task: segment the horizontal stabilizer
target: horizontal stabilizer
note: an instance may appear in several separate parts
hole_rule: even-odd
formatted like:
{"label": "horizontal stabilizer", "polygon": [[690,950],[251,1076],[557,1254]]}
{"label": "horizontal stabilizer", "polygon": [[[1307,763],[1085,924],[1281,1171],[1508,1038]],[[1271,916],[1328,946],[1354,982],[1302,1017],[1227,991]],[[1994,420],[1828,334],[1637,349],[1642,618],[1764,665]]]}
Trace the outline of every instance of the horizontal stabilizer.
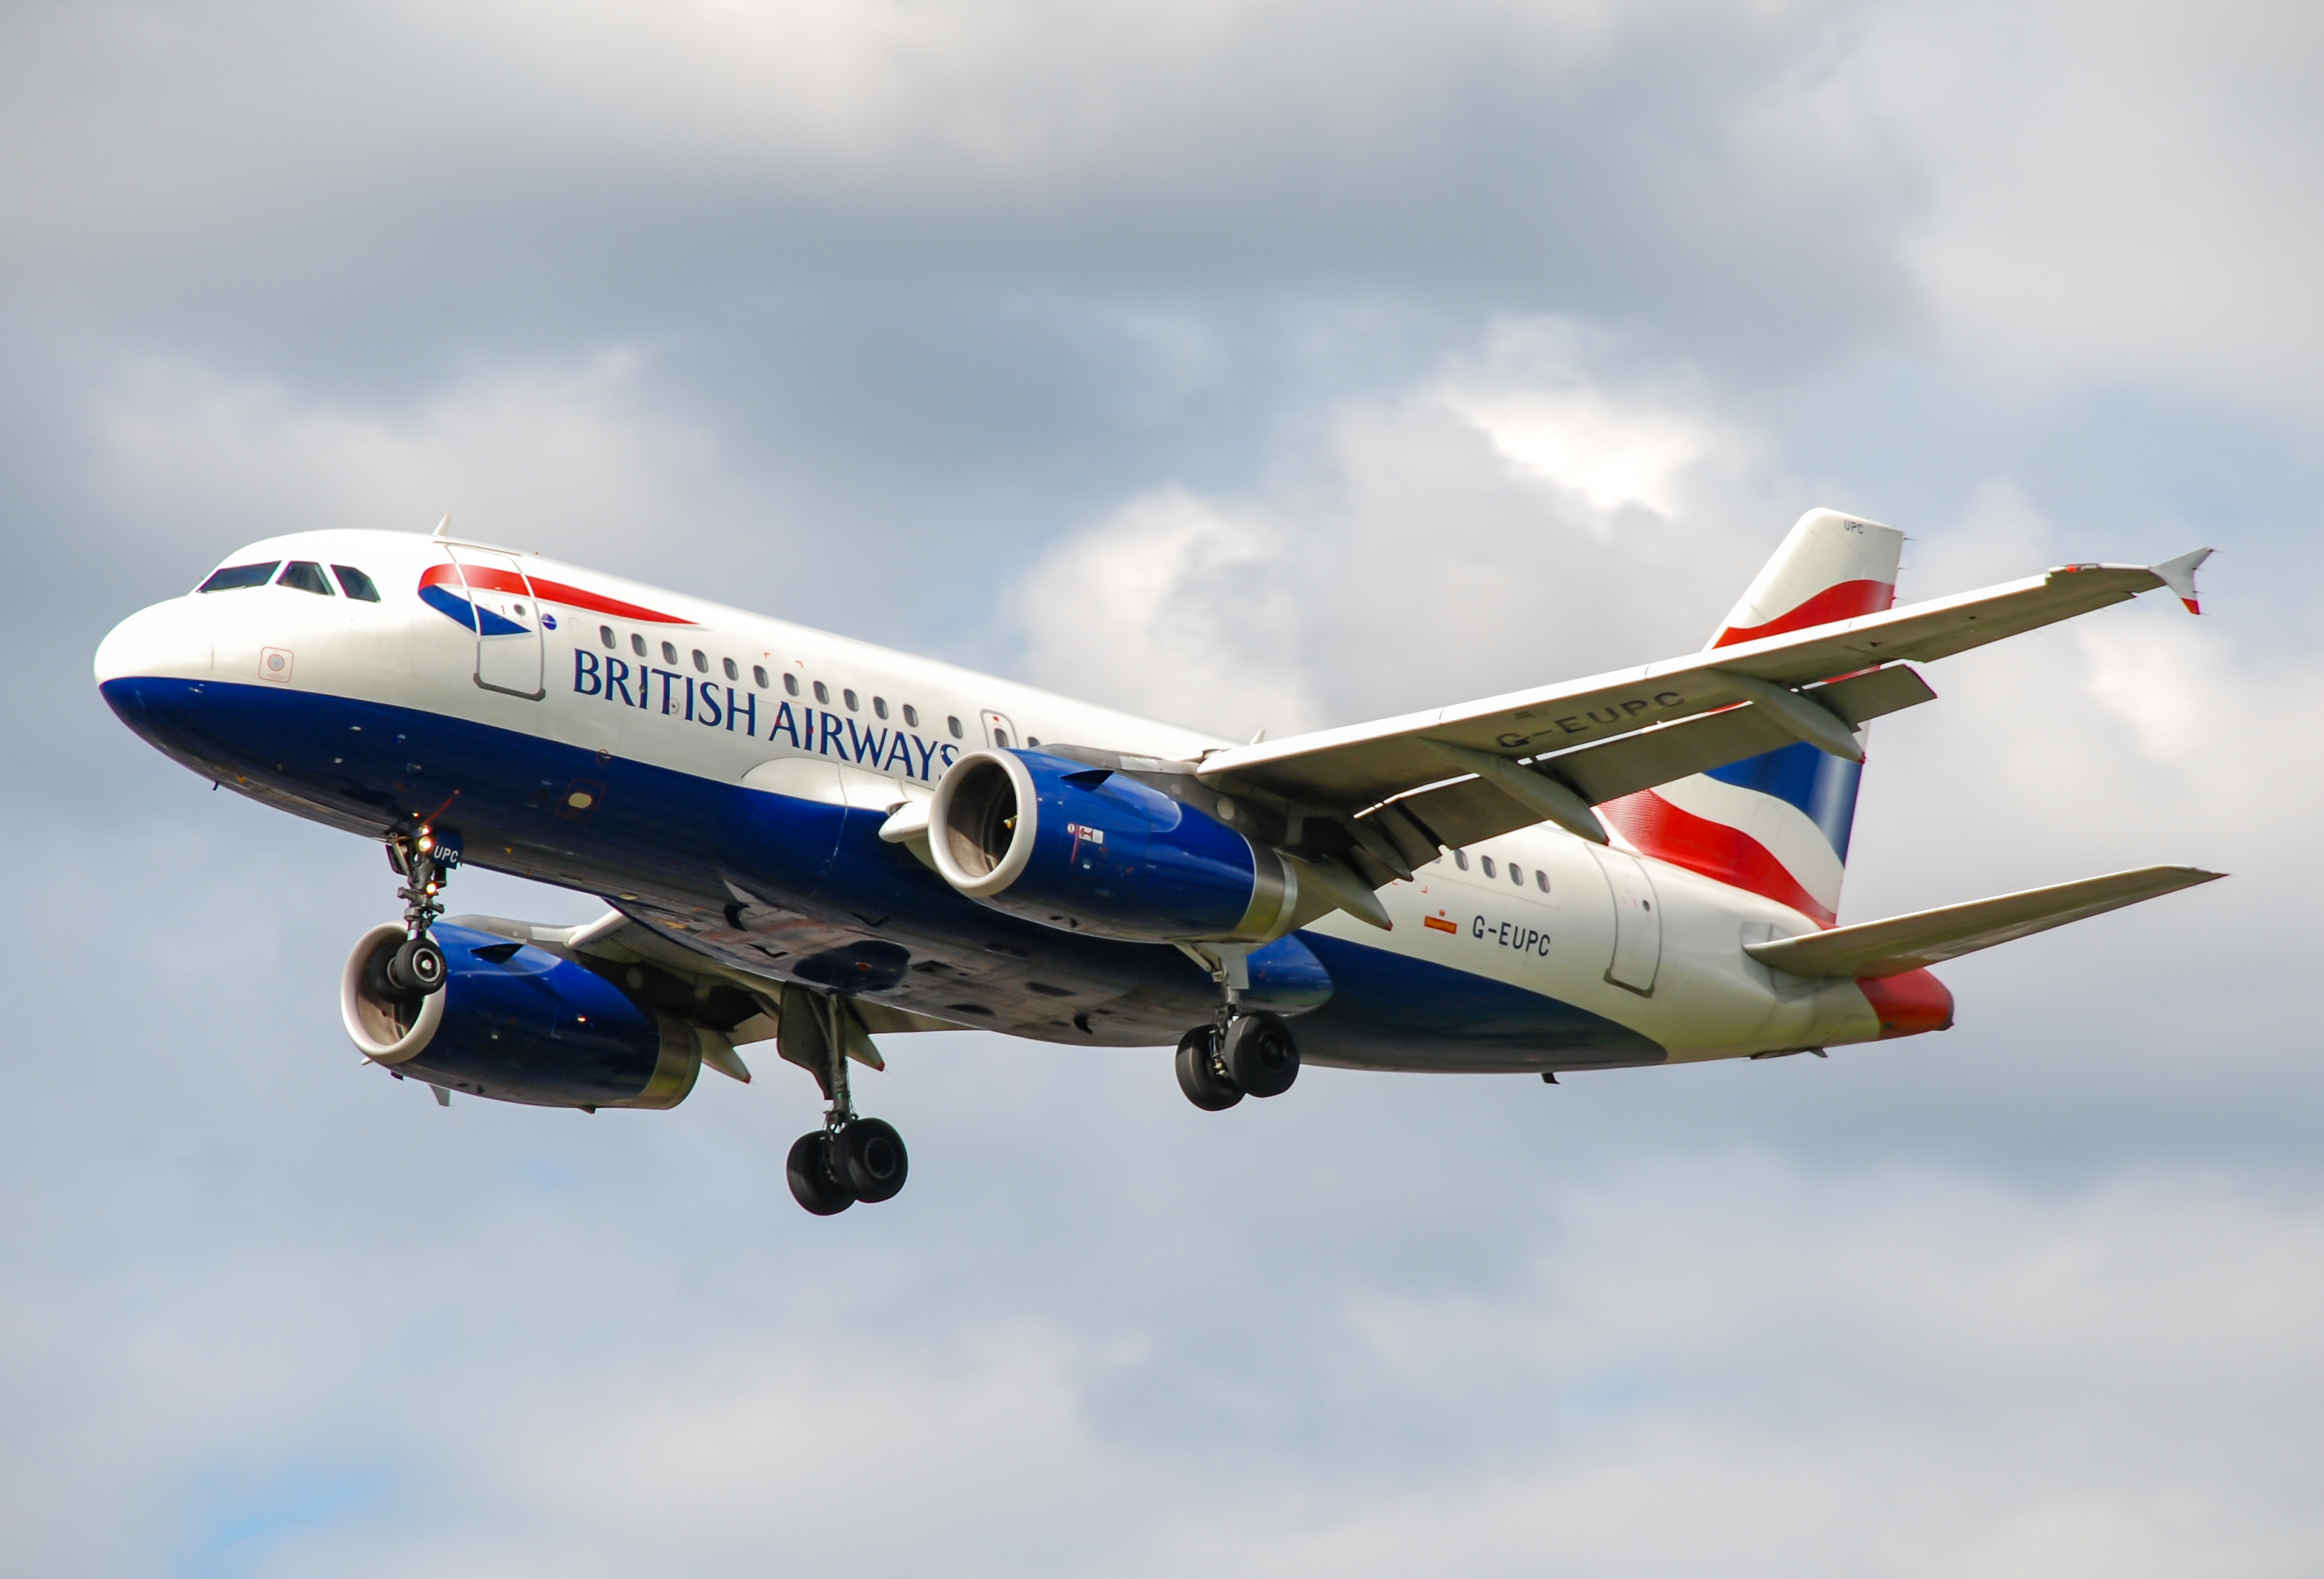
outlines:
{"label": "horizontal stabilizer", "polygon": [[1744,946],[1748,955],[1770,967],[1800,976],[1862,979],[1895,975],[2224,876],[2220,873],[2184,866],[2153,866],[1825,931]]}

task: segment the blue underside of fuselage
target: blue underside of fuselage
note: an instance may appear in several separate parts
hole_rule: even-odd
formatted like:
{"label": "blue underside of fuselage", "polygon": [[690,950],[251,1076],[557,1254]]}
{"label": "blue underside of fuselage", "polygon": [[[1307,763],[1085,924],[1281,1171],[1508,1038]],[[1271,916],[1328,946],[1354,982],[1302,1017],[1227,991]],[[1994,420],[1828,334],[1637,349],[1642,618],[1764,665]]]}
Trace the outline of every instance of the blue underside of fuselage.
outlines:
{"label": "blue underside of fuselage", "polygon": [[[108,706],[143,738],[204,776],[334,826],[372,837],[427,824],[458,840],[467,863],[607,896],[630,912],[689,928],[687,941],[735,960],[962,1023],[1067,1043],[1151,1046],[1209,1018],[1216,989],[1177,949],[1081,937],[995,912],[959,895],[906,851],[876,837],[882,813],[802,801],[438,714],[263,686],[125,677],[102,686]],[[1660,1062],[1663,1049],[1628,1028],[1539,993],[1359,944],[1305,932],[1253,955],[1251,1002],[1298,1015],[1302,1055],[1312,1063],[1409,1068],[1545,1069]]]}

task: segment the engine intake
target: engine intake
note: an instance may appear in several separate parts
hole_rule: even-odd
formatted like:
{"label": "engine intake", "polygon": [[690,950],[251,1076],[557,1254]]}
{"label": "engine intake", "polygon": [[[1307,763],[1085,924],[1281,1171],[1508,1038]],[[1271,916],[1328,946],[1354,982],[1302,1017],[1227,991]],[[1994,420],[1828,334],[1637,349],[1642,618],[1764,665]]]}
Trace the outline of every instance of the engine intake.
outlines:
{"label": "engine intake", "polygon": [[1264,941],[1286,930],[1296,903],[1296,878],[1275,853],[1209,815],[1127,775],[1032,751],[985,750],[963,755],[940,780],[929,807],[930,854],[938,871],[956,891],[991,908],[1050,926],[1134,941]]}
{"label": "engine intake", "polygon": [[356,1047],[373,1061],[445,1087],[503,1101],[542,1106],[669,1108],[688,1095],[699,1073],[702,1051],[693,1024],[646,1006],[585,967],[548,950],[442,921],[429,930],[448,966],[443,990],[417,999],[392,985],[385,966],[406,936],[399,925],[384,924],[366,933],[347,959],[340,988],[343,1021]]}

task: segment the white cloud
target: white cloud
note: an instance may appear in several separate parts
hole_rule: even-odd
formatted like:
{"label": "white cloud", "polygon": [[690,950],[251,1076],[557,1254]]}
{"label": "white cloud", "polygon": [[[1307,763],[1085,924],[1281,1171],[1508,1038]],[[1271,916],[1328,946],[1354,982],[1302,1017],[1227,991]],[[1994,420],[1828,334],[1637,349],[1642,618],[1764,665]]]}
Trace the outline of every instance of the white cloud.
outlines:
{"label": "white cloud", "polygon": [[1909,246],[1944,339],[1961,361],[2037,400],[2071,385],[2191,383],[2209,395],[2241,404],[2282,405],[2306,420],[2324,403],[2324,321],[2311,283],[2324,263],[2324,220],[2297,198],[2324,177],[2324,123],[2310,85],[2320,34],[2313,9],[2258,0],[2195,9],[2165,4],[2098,5],[2065,0],[2052,5],[1888,5],[1867,12],[1854,52],[1831,89],[1889,128],[1926,176],[1931,207]]}
{"label": "white cloud", "polygon": [[1238,734],[1265,724],[1274,734],[1444,703],[1697,646],[1788,526],[1787,506],[1756,494],[1757,450],[1740,432],[1690,396],[1609,389],[1586,376],[1582,355],[1557,325],[1515,325],[1495,332],[1485,351],[1391,401],[1343,405],[1318,447],[1286,447],[1262,485],[1241,495],[1203,497],[1176,486],[1143,496],[1050,550],[1009,602],[1030,679]]}

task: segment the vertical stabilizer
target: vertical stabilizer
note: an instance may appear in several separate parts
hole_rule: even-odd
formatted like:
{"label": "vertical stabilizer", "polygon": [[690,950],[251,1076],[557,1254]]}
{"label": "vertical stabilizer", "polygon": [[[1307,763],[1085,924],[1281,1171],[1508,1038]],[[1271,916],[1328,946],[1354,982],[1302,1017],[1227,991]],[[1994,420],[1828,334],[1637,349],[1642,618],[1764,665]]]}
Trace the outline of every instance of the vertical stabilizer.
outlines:
{"label": "vertical stabilizer", "polygon": [[[1638,852],[1789,905],[1827,928],[1835,923],[1861,767],[1804,742],[1606,803],[1597,810]],[[1892,605],[1904,534],[1893,528],[1825,508],[1804,513],[1707,643],[1716,649],[1886,610]]]}

